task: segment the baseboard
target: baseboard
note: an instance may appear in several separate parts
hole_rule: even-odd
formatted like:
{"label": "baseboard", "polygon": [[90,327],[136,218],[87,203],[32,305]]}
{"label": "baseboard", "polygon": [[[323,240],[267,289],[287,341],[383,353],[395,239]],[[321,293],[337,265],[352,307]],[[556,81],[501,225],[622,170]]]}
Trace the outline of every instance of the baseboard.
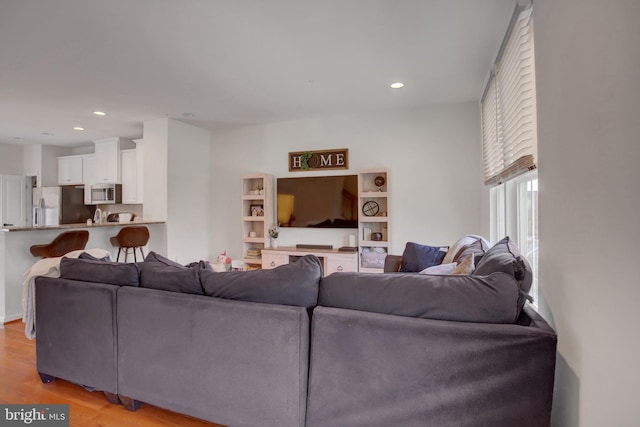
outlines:
{"label": "baseboard", "polygon": [[11,315],[2,317],[1,315],[0,317],[0,325],[21,319],[24,316],[20,313],[19,313]]}

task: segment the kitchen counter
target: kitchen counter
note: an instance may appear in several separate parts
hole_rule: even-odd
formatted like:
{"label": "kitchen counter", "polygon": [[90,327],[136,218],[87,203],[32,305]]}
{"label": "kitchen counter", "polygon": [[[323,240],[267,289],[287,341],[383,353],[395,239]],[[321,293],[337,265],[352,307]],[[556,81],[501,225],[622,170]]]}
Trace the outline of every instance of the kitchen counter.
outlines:
{"label": "kitchen counter", "polygon": [[125,226],[130,225],[134,226],[139,225],[164,224],[164,221],[156,221],[134,220],[135,221],[123,222],[104,222],[100,224],[95,223],[91,225],[87,225],[87,223],[65,224],[61,224],[57,226],[24,227],[8,227],[0,229],[0,231],[7,232],[37,231],[48,230],[59,230],[72,229],[85,228],[87,229],[104,227]]}
{"label": "kitchen counter", "polygon": [[48,227],[9,227],[1,229],[0,236],[0,324],[6,322],[21,318],[23,313],[22,304],[23,283],[24,279],[23,275],[39,258],[33,257],[30,252],[30,247],[35,244],[45,244],[50,242],[63,231],[70,229],[85,229],[89,231],[89,238],[86,249],[99,248],[109,251],[114,261],[118,250],[111,245],[110,238],[118,234],[121,228],[127,226],[148,226],[150,233],[150,240],[144,249],[145,255],[150,251],[166,253],[167,232],[166,221],[153,221],[135,220],[130,222],[109,222],[101,224],[87,225],[86,223],[70,224]]}

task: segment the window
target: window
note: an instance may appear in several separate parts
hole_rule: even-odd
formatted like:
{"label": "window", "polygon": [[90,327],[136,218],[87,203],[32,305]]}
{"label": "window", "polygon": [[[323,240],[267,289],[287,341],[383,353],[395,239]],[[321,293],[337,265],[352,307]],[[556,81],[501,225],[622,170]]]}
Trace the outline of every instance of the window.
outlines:
{"label": "window", "polygon": [[533,30],[531,7],[517,7],[486,86],[481,103],[483,153],[485,184],[490,187],[490,239],[495,242],[508,235],[514,240],[531,265],[534,276],[531,292],[535,306],[538,295],[538,221],[537,217],[538,199],[536,113]]}

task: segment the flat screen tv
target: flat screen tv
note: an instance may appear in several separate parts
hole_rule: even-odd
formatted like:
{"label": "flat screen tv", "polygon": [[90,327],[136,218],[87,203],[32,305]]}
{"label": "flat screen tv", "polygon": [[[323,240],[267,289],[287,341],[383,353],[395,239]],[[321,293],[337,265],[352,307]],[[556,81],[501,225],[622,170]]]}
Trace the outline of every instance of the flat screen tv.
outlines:
{"label": "flat screen tv", "polygon": [[357,191],[357,175],[336,176],[277,178],[277,219],[281,227],[327,228],[358,228]]}

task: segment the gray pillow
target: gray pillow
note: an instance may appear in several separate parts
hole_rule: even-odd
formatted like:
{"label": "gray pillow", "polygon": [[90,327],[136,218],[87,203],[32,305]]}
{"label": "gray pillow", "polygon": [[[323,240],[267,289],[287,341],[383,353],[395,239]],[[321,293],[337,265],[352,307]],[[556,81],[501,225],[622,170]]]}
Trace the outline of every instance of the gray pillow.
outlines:
{"label": "gray pillow", "polygon": [[139,270],[136,264],[110,262],[98,260],[62,257],[60,264],[60,277],[66,279],[123,286],[139,286]]}
{"label": "gray pillow", "polygon": [[288,305],[310,308],[317,304],[319,283],[322,277],[322,267],[318,257],[311,255],[307,255],[293,263],[266,270],[217,272],[209,271],[202,271],[201,278],[206,295],[228,299],[264,303]]}
{"label": "gray pillow", "polygon": [[529,264],[513,241],[507,236],[487,251],[477,265],[473,273],[474,275],[485,276],[497,272],[503,272],[509,275],[515,279],[520,293],[519,302],[520,310],[527,300],[531,300],[529,293],[532,284],[533,274]]}
{"label": "gray pillow", "polygon": [[152,251],[146,257],[141,269],[140,280],[140,287],[156,289],[189,294],[203,295],[204,291],[200,283],[200,271],[205,268],[205,263],[201,261],[193,267],[189,267],[183,266],[160,255]]}
{"label": "gray pillow", "polygon": [[323,279],[320,288],[318,305],[410,317],[455,321],[490,323],[514,323],[519,316],[517,283],[514,278],[499,271],[486,277],[470,276],[443,276],[400,273],[367,274],[363,273],[341,273],[333,274]]}
{"label": "gray pillow", "polygon": [[489,250],[489,245],[485,243],[484,239],[478,239],[456,254],[453,261],[454,262],[460,263],[463,259],[469,255],[475,256],[473,260],[475,265],[477,265],[486,252]]}

